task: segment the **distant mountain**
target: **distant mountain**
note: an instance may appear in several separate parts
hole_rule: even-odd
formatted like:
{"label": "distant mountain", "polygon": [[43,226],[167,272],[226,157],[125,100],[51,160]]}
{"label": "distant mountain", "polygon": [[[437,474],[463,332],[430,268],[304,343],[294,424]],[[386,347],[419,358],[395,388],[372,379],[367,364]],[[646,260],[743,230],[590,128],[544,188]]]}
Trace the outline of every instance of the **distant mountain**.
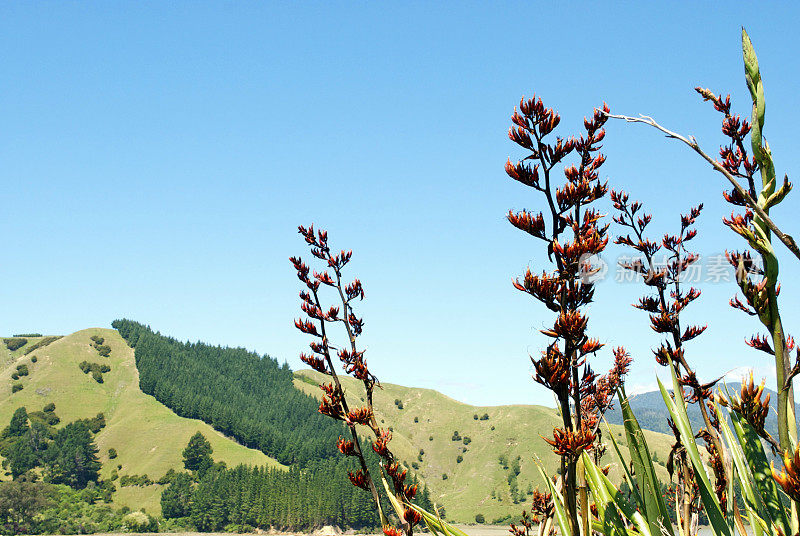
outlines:
{"label": "distant mountain", "polygon": [[[671,435],[667,420],[668,414],[660,391],[653,391],[630,396],[630,403],[640,425],[644,429]],[[765,422],[765,428],[773,437],[778,438],[777,423],[777,393],[765,387],[765,393],[770,394],[770,406],[771,410]],[[687,409],[693,429],[696,431],[704,425],[699,406],[695,404],[690,404]],[[623,420],[619,404],[615,403],[614,409],[606,413],[606,417],[611,424],[622,424]],[[740,392],[741,384],[737,382],[727,383],[728,390],[732,394]],[[800,409],[800,405],[795,404],[796,414]]]}

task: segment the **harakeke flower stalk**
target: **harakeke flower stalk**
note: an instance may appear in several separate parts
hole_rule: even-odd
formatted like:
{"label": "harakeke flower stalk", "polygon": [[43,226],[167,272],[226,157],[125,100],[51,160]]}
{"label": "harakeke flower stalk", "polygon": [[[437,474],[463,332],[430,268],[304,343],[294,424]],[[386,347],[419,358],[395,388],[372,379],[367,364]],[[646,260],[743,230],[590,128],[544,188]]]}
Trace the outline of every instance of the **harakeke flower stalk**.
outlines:
{"label": "harakeke flower stalk", "polygon": [[[604,250],[608,242],[607,225],[600,224],[601,214],[590,205],[607,194],[607,185],[600,180],[598,172],[606,157],[599,152],[605,133],[603,126],[607,119],[608,108],[596,109],[590,119],[584,119],[585,134],[574,138],[556,137],[554,143],[545,141],[560,122],[560,116],[535,97],[520,100],[519,109],[513,113],[509,138],[530,153],[519,162],[506,162],[506,172],[511,178],[540,193],[546,207],[544,211],[509,211],[507,218],[513,226],[543,242],[543,253],[554,266],[554,271],[535,273],[528,269],[521,280],[514,281],[514,287],[534,297],[557,316],[551,327],[540,331],[551,339],[539,358],[530,356],[535,370],[534,379],[555,393],[564,427],[555,429],[553,438],[546,440],[561,458],[564,495],[573,535],[579,532],[578,516],[580,512],[584,535],[589,533],[588,495],[583,475],[578,475],[578,461],[583,451],[596,449],[598,441],[600,416],[609,406],[629,367],[630,357],[622,348],[615,350],[615,365],[607,375],[599,376],[592,371],[587,359],[604,345],[587,335],[588,319],[583,310],[593,300],[594,288],[592,277],[599,267],[591,261]],[[564,166],[563,162],[573,152],[577,157],[577,164]],[[561,168],[565,181],[557,185],[557,168]]]}
{"label": "harakeke flower stalk", "polygon": [[[300,226],[298,230],[309,246],[312,255],[327,265],[322,272],[312,271],[298,256],[290,259],[300,280],[307,288],[300,292],[301,308],[307,318],[295,320],[295,327],[314,338],[310,344],[312,355],[300,354],[301,360],[315,370],[332,378],[332,382],[319,385],[324,392],[319,412],[343,422],[350,431],[350,439],[339,438],[337,448],[341,453],[358,459],[361,468],[348,476],[352,484],[371,493],[385,533],[389,536],[399,536],[399,530],[390,524],[381,507],[381,494],[368,468],[367,461],[359,441],[358,426],[368,427],[373,436],[372,449],[380,456],[383,476],[391,485],[393,495],[401,505],[409,504],[416,494],[418,486],[405,484],[407,472],[396,460],[388,445],[392,436],[391,432],[380,428],[373,410],[373,393],[376,386],[380,387],[378,380],[368,369],[363,350],[358,350],[357,339],[363,332],[364,321],[354,313],[353,303],[364,298],[363,286],[358,278],[347,284],[343,279],[342,271],[352,258],[352,250],[333,253],[328,244],[327,232],[323,230],[315,231],[313,225],[307,228]],[[365,391],[366,405],[355,408],[349,407],[333,358],[334,353],[346,372],[361,382]],[[420,522],[420,514],[411,509],[397,512],[400,525],[407,536],[412,536],[414,526]],[[342,325],[347,336],[347,343],[343,346],[334,346],[330,338],[330,327],[336,324]],[[336,296],[337,304],[324,309],[320,299],[321,286],[330,287]]]}

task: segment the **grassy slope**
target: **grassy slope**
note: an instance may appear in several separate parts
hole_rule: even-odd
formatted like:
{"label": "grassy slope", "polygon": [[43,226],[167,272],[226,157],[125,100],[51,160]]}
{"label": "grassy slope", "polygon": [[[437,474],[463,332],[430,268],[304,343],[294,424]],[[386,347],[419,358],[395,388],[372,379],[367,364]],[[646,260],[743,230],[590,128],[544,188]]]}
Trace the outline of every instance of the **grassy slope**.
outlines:
{"label": "grassy slope", "polygon": [[[482,513],[488,521],[509,514],[518,514],[528,504],[511,502],[507,477],[510,470],[504,470],[498,461],[499,455],[504,454],[511,460],[521,456],[521,470],[518,480],[519,490],[526,491],[529,484],[542,485],[533,460],[535,455],[542,459],[549,474],[555,474],[558,465],[557,458],[540,436],[549,436],[560,421],[554,409],[530,405],[479,407],[464,404],[433,390],[407,387],[383,383],[383,390],[376,390],[374,397],[376,415],[380,422],[394,429],[392,447],[397,456],[408,464],[416,460],[420,467],[416,473],[423,478],[431,489],[433,499],[447,507],[447,517],[459,522],[472,522],[476,513]],[[673,438],[653,432],[645,432],[649,446],[663,464],[666,460]],[[321,391],[315,386],[323,376],[313,371],[305,370],[296,373],[295,387],[318,397]],[[354,398],[355,405],[362,405],[357,399],[364,390],[350,377],[343,379],[348,398]],[[464,453],[464,441],[451,441],[456,429],[462,438],[467,435],[471,440]],[[623,428],[614,424],[612,428],[618,441],[624,444]],[[656,469],[661,479],[668,480],[666,469],[657,462]],[[612,480],[620,481],[619,467],[613,466],[611,473]],[[610,451],[602,460],[611,464],[617,459]],[[488,412],[489,420],[474,420],[474,414],[482,415]],[[400,410],[395,406],[395,399],[401,400],[404,409]],[[425,450],[421,463],[417,458],[420,449]],[[464,457],[461,463],[455,462],[459,453]],[[449,475],[445,481],[442,474]]]}
{"label": "grassy slope", "polygon": [[[182,469],[182,451],[191,436],[198,431],[206,435],[214,450],[213,457],[232,466],[240,463],[278,466],[277,462],[259,451],[246,448],[225,437],[203,422],[180,417],[151,397],[141,392],[133,352],[115,330],[93,328],[74,333],[20,358],[25,346],[11,354],[3,344],[0,353],[0,404],[0,426],[5,426],[16,408],[24,406],[30,411],[41,410],[46,403],[54,402],[62,424],[81,418],[92,417],[101,412],[105,414],[107,426],[97,436],[103,468],[103,477],[107,477],[118,464],[122,465],[119,475],[145,474],[157,481],[169,468]],[[161,486],[119,487],[114,499],[118,504],[138,508],[144,506],[148,512],[158,512]],[[78,364],[83,360],[99,363],[109,363],[111,371],[103,375],[105,383],[99,384],[79,369]],[[17,364],[27,364],[31,374],[20,379],[25,389],[11,395],[11,377]],[[92,335],[100,335],[113,350],[108,358],[100,357],[89,341]],[[117,449],[118,457],[111,461],[108,457],[108,448]],[[30,362],[33,355],[38,357],[37,363]],[[30,338],[28,346],[39,339]]]}

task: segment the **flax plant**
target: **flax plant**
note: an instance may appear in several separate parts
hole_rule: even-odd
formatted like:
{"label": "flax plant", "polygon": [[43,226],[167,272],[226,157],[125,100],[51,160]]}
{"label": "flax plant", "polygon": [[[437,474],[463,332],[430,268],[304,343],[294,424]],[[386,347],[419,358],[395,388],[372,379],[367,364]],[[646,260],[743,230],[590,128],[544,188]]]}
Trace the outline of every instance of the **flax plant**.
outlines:
{"label": "flax plant", "polygon": [[[369,371],[363,350],[358,350],[357,339],[363,332],[364,321],[354,312],[354,302],[364,299],[363,285],[358,278],[349,283],[345,282],[342,272],[351,259],[352,251],[333,252],[329,246],[327,232],[323,230],[315,231],[313,226],[297,228],[310,248],[311,255],[326,264],[326,270],[313,272],[298,256],[290,259],[300,281],[307,287],[300,292],[301,309],[307,318],[295,320],[295,325],[300,331],[313,337],[310,347],[313,354],[300,354],[301,360],[318,372],[331,377],[332,382],[319,385],[324,393],[319,409],[320,413],[343,422],[350,432],[350,438],[339,438],[337,446],[342,455],[356,457],[361,468],[348,474],[352,485],[370,492],[386,536],[401,536],[401,531],[390,523],[381,506],[381,493],[369,468],[359,439],[358,426],[364,427],[373,434],[372,450],[381,458],[381,477],[387,497],[395,508],[402,531],[408,536],[412,535],[414,527],[422,520],[421,514],[408,506],[417,493],[417,486],[405,484],[407,472],[396,460],[389,446],[392,436],[390,431],[379,426],[373,410],[373,395],[375,387],[380,387],[377,378]],[[355,408],[349,406],[333,358],[334,354],[346,372],[363,384],[366,404]],[[331,330],[336,325],[343,327],[347,341],[341,346],[333,345]],[[324,308],[320,296],[322,286],[332,289],[336,305]]]}
{"label": "flax plant", "polygon": [[[599,340],[588,336],[588,318],[583,310],[593,299],[595,287],[591,279],[597,268],[591,261],[604,250],[608,242],[607,225],[600,224],[601,215],[592,205],[607,194],[607,184],[599,179],[599,170],[606,158],[599,153],[605,134],[604,126],[609,108],[596,109],[590,119],[584,119],[585,134],[578,137],[549,139],[560,122],[560,116],[552,109],[545,107],[541,98],[521,99],[513,115],[509,138],[529,153],[517,163],[506,162],[506,172],[511,178],[540,193],[544,211],[509,211],[507,218],[512,225],[542,243],[542,257],[546,256],[554,271],[535,273],[529,268],[522,279],[513,281],[515,288],[532,296],[557,316],[551,327],[540,331],[551,340],[538,358],[530,356],[535,370],[534,380],[552,391],[558,401],[563,427],[554,429],[552,439],[545,439],[561,459],[562,492],[566,502],[566,517],[573,533],[578,534],[580,513],[583,534],[589,533],[589,511],[587,489],[581,463],[581,452],[597,450],[600,417],[607,410],[629,367],[631,357],[621,348],[614,349],[615,363],[608,375],[600,376],[594,373],[587,359],[604,346]],[[567,166],[564,161],[571,154],[575,154],[578,163]]]}

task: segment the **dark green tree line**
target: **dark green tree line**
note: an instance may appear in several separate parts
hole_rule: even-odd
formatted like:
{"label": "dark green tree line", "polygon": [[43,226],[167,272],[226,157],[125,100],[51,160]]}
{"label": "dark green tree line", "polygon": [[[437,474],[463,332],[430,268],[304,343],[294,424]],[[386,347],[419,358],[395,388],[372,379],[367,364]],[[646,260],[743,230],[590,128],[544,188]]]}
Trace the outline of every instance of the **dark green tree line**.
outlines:
{"label": "dark green tree line", "polygon": [[244,349],[213,346],[202,343],[185,343],[153,331],[147,326],[128,320],[117,320],[112,325],[135,350],[136,363],[140,376],[140,388],[181,416],[202,420],[248,447],[258,449],[285,464],[300,464],[335,456],[336,439],[344,431],[340,423],[333,422],[318,413],[318,401],[294,388],[292,371],[269,356],[262,356]]}

